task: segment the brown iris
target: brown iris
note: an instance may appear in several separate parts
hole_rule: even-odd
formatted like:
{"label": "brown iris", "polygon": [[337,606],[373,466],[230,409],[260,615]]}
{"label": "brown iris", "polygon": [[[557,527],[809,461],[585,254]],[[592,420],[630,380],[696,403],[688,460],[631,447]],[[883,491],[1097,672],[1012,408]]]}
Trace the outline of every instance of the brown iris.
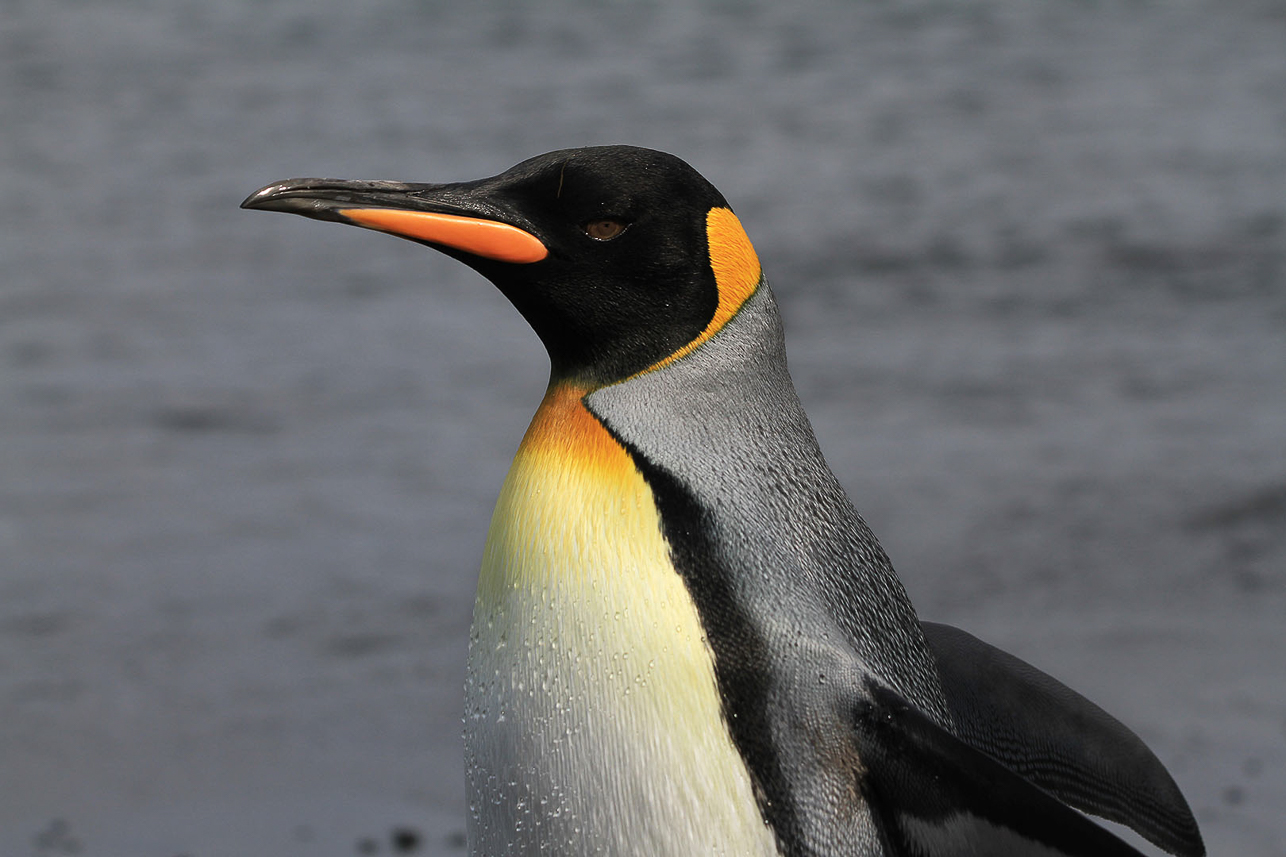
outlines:
{"label": "brown iris", "polygon": [[582,227],[588,236],[597,240],[605,241],[616,237],[625,230],[626,224],[620,221],[612,219],[601,219],[587,222]]}

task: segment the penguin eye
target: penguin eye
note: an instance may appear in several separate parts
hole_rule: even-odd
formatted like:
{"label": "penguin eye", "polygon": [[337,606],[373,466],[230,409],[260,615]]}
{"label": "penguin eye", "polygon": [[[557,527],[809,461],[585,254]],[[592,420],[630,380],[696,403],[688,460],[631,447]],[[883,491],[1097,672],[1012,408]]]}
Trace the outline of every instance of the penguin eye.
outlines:
{"label": "penguin eye", "polygon": [[620,235],[627,227],[627,223],[614,219],[607,218],[588,221],[581,227],[589,237],[601,241],[608,241]]}

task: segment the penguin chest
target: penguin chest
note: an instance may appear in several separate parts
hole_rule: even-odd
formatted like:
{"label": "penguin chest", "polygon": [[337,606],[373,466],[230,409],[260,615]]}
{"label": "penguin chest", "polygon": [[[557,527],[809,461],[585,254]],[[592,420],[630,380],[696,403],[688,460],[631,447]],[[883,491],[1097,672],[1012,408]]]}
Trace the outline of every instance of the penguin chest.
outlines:
{"label": "penguin chest", "polygon": [[488,536],[471,634],[466,695],[465,739],[471,811],[469,838],[473,854],[776,855],[774,836],[759,812],[748,771],[725,726],[712,658],[696,608],[672,564],[651,492],[629,457],[575,397],[563,402],[552,391],[527,435],[502,490]]}

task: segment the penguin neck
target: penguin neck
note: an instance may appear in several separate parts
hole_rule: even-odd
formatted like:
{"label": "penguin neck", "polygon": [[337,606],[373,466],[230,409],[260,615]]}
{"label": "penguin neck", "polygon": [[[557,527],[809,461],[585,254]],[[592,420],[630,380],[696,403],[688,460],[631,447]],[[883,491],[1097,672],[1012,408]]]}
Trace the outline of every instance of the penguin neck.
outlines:
{"label": "penguin neck", "polygon": [[[730,596],[743,605],[747,623],[752,625],[771,617],[778,623],[831,621],[830,639],[852,654],[874,675],[942,723],[949,722],[938,679],[914,611],[886,555],[826,463],[788,373],[781,321],[769,288],[763,283],[719,332],[682,360],[586,394],[585,404],[638,461],[661,502],[667,537],[680,557],[690,557],[686,577],[706,617],[728,615],[723,606]],[[731,650],[745,628],[729,634]],[[702,594],[702,589],[722,579],[723,585]],[[717,656],[719,634],[711,633]]]}
{"label": "penguin neck", "polygon": [[[550,384],[520,444],[498,500],[488,537],[479,590],[479,601],[493,602],[504,591],[519,586],[548,586],[551,566],[516,562],[502,553],[515,548],[515,539],[528,545],[543,543],[546,554],[550,544],[581,543],[591,539],[591,520],[569,508],[578,504],[602,507],[627,500],[637,508],[646,489],[627,453],[583,404],[589,386],[581,381],[554,378]],[[651,521],[631,521],[630,526],[651,527]],[[578,569],[566,568],[566,573],[577,574]]]}

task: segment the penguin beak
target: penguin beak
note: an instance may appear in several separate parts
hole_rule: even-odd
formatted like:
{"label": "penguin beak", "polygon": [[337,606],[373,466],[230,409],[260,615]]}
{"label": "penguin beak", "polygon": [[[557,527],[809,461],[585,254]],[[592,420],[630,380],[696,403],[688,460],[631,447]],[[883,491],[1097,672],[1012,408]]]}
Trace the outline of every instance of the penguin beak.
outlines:
{"label": "penguin beak", "polygon": [[315,219],[346,223],[496,261],[518,264],[538,263],[549,255],[548,247],[530,231],[509,223],[497,206],[475,198],[467,185],[410,184],[386,181],[354,181],[306,178],[273,183],[253,193],[241,204],[242,208],[294,213]]}

